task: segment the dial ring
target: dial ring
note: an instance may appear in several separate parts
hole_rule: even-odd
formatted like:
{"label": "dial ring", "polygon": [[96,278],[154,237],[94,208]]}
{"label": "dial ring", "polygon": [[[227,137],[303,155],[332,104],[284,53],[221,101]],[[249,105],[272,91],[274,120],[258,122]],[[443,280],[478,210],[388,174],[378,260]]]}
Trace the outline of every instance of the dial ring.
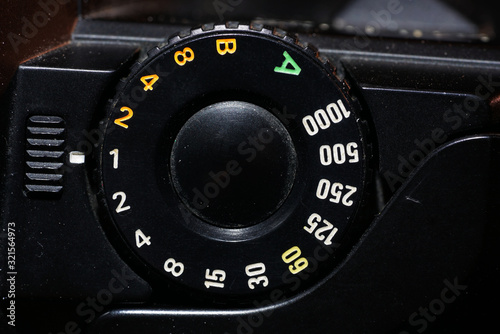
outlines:
{"label": "dial ring", "polygon": [[[343,85],[325,64],[318,60],[314,52],[266,31],[254,31],[245,26],[231,29],[219,27],[211,31],[198,31],[185,39],[175,38],[164,48],[153,51],[145,62],[133,71],[108,113],[108,124],[100,158],[103,188],[110,215],[123,237],[142,260],[169,279],[194,289],[220,294],[241,295],[267,291],[286,285],[283,277],[301,268],[301,260],[313,257],[319,246],[333,253],[347,231],[359,206],[365,182],[365,151],[357,108],[344,91]],[[228,229],[208,225],[187,210],[177,196],[170,178],[158,171],[168,169],[163,155],[169,153],[176,135],[182,126],[196,111],[210,104],[229,100],[242,100],[259,105],[279,118],[289,133],[297,150],[298,166],[294,186],[282,206],[270,217],[258,225],[237,229]],[[260,264],[264,266],[267,283],[254,284],[252,289],[249,282],[253,277],[245,269]],[[116,123],[127,111],[124,106],[133,110],[133,117],[125,121],[126,128]],[[314,270],[313,277],[332,269],[333,260],[328,260],[321,270]],[[153,79],[140,79],[158,74],[158,79],[147,89]],[[295,247],[301,251],[295,259],[296,252],[286,253]],[[113,165],[118,159],[118,169]]]}

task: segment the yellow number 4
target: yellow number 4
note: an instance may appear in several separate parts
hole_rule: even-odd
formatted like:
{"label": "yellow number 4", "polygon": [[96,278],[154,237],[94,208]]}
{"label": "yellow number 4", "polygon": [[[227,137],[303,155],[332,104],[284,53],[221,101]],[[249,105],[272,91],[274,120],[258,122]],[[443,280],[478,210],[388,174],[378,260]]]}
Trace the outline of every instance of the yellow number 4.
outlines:
{"label": "yellow number 4", "polygon": [[159,78],[158,75],[154,74],[152,75],[144,76],[140,78],[141,82],[145,85],[144,90],[145,91],[149,90],[153,90],[153,86]]}

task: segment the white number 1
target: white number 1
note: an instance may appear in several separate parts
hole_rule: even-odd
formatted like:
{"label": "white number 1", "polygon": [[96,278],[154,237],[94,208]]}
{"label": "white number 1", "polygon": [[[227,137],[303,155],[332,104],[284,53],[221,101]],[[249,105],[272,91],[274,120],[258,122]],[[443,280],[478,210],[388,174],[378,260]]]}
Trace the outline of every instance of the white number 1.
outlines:
{"label": "white number 1", "polygon": [[109,154],[113,156],[114,156],[113,159],[113,167],[114,169],[118,169],[118,158],[119,150],[117,149],[115,149],[109,152]]}

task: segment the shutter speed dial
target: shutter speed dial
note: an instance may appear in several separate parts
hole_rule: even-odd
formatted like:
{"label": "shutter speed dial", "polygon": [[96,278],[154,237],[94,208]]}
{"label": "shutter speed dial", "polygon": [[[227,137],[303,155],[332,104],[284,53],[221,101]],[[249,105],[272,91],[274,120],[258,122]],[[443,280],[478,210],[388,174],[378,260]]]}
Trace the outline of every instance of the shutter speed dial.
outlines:
{"label": "shutter speed dial", "polygon": [[113,224],[138,259],[163,278],[166,286],[182,286],[194,291],[219,295],[242,296],[269,293],[275,289],[292,290],[287,282],[304,271],[308,273],[308,284],[312,284],[334,268],[336,253],[348,236],[364,192],[366,168],[365,142],[359,121],[358,109],[345,90],[345,83],[337,79],[328,63],[320,60],[315,51],[296,42],[293,38],[263,28],[236,25],[232,26],[206,26],[182,37],[174,37],[164,46],[153,49],[145,60],[133,68],[129,76],[118,89],[117,96],[108,110],[106,132],[100,156],[103,197]]}

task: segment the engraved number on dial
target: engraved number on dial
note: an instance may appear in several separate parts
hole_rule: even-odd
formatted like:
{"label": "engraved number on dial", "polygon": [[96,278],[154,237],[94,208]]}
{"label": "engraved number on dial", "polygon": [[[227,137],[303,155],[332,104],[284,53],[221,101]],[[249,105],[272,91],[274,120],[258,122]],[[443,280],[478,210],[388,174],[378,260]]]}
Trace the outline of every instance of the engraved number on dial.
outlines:
{"label": "engraved number on dial", "polygon": [[136,244],[137,248],[140,248],[145,245],[151,245],[151,237],[144,234],[141,229],[137,229],[135,232],[135,236]]}
{"label": "engraved number on dial", "polygon": [[177,262],[174,258],[170,258],[165,261],[164,266],[164,270],[169,273],[171,273],[174,277],[178,277],[184,273],[184,264],[180,262]]}
{"label": "engraved number on dial", "polygon": [[322,145],[319,150],[320,157],[320,161],[323,166],[330,166],[333,162],[337,165],[341,165],[347,162],[350,163],[355,163],[359,162],[359,158],[358,145],[356,142],[351,142],[345,145],[339,143],[332,146],[328,145]]}
{"label": "engraved number on dial", "polygon": [[187,62],[190,62],[194,60],[195,56],[194,52],[191,48],[187,47],[181,51],[177,51],[174,56],[174,59],[176,63],[180,66],[184,66]]}
{"label": "engraved number on dial", "polygon": [[108,153],[113,156],[113,167],[114,169],[118,169],[118,162],[119,150],[117,149],[114,149]]}
{"label": "engraved number on dial", "polygon": [[308,267],[308,261],[305,257],[300,257],[301,253],[301,251],[299,247],[298,246],[294,246],[286,251],[282,254],[282,260],[287,264],[292,263],[289,267],[289,271],[293,274],[297,274],[303,270]]}
{"label": "engraved number on dial", "polygon": [[317,198],[322,199],[327,199],[333,203],[340,203],[346,206],[350,206],[354,203],[350,198],[357,190],[357,188],[349,185],[344,185],[338,182],[331,183],[328,179],[321,179],[318,184],[316,194]]}
{"label": "engraved number on dial", "polygon": [[116,201],[119,197],[120,199],[120,200],[116,209],[114,210],[118,213],[129,210],[130,208],[130,206],[125,206],[126,196],[126,195],[124,192],[120,191],[119,192],[115,192],[112,197],[114,201],[115,199]]}
{"label": "engraved number on dial", "polygon": [[269,281],[268,277],[264,275],[266,270],[264,263],[260,262],[258,263],[250,264],[245,267],[245,272],[248,277],[250,277],[248,280],[248,284],[249,288],[253,290],[258,285],[260,285],[264,287],[268,287]]}
{"label": "engraved number on dial", "polygon": [[120,126],[126,129],[128,129],[129,126],[126,124],[124,122],[132,118],[133,116],[133,110],[130,108],[125,106],[121,108],[120,111],[125,112],[127,112],[127,115],[123,117],[119,118],[114,121],[115,124]]}
{"label": "engraved number on dial", "polygon": [[224,282],[226,278],[226,274],[225,270],[215,269],[211,272],[210,273],[210,269],[206,269],[205,275],[205,279],[206,279],[204,283],[207,289],[212,288],[224,288]]}
{"label": "engraved number on dial", "polygon": [[145,90],[143,91],[152,90],[153,90],[153,86],[159,79],[158,75],[154,74],[152,75],[144,76],[140,78],[141,82],[145,85],[143,89]]}
{"label": "engraved number on dial", "polygon": [[[309,233],[314,235],[317,240],[322,241],[327,246],[332,244],[332,240],[335,235],[338,231],[338,228],[334,227],[332,223],[322,218],[319,214],[314,213],[310,215],[307,221],[308,225],[303,227],[305,231]],[[328,232],[330,231],[327,237],[325,237],[324,233]],[[320,222],[322,226],[318,228]]]}
{"label": "engraved number on dial", "polygon": [[340,99],[335,103],[331,103],[327,105],[326,110],[322,109],[315,111],[313,115],[307,115],[302,119],[302,123],[306,131],[310,136],[314,136],[321,130],[325,130],[329,128],[333,124],[339,123],[344,119],[349,118],[351,112],[346,109],[342,101]]}

